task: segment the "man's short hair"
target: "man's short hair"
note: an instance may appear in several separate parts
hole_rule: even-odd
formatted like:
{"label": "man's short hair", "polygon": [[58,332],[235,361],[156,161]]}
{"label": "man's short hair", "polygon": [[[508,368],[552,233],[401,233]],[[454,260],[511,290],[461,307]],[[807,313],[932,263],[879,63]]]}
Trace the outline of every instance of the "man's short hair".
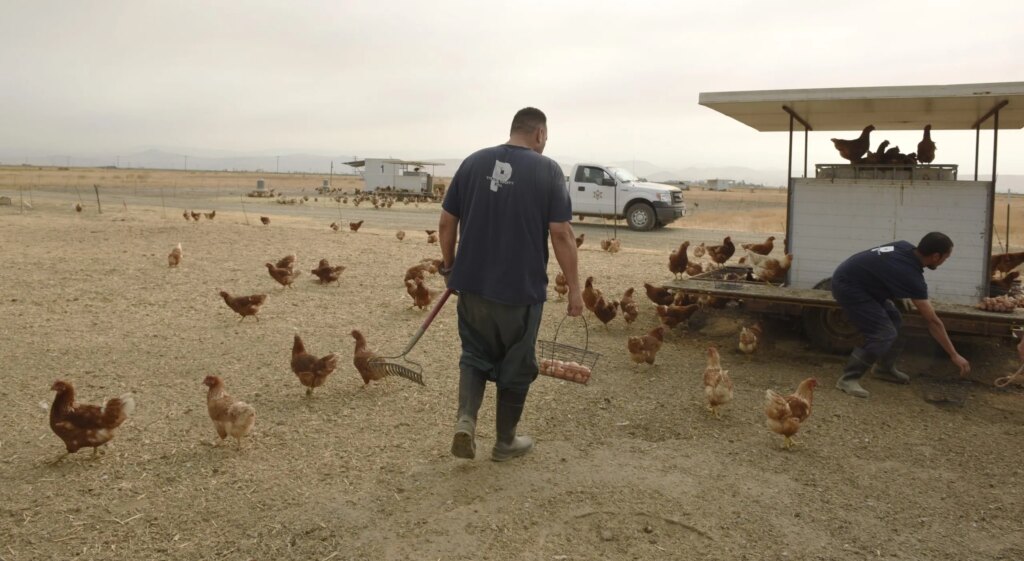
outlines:
{"label": "man's short hair", "polygon": [[954,245],[952,240],[946,235],[940,232],[930,232],[921,239],[917,247],[919,253],[925,256],[932,255],[937,253],[941,255],[946,255],[951,252]]}
{"label": "man's short hair", "polygon": [[546,116],[541,110],[531,107],[527,107],[518,111],[515,115],[512,122],[510,130],[511,133],[519,132],[528,134],[533,132],[539,127],[546,126]]}

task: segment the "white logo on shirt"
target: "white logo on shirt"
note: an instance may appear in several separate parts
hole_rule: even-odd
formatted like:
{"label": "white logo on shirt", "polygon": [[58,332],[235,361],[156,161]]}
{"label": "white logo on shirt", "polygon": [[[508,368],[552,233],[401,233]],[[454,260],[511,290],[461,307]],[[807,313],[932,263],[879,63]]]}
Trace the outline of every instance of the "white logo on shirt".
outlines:
{"label": "white logo on shirt", "polygon": [[510,179],[512,175],[512,166],[508,163],[502,162],[496,160],[492,174],[488,179],[490,180],[490,190],[496,192],[498,191],[499,187],[506,185],[511,185],[514,183]]}
{"label": "white logo on shirt", "polygon": [[883,253],[893,252],[895,249],[895,247],[891,245],[887,246],[882,246],[875,248],[871,249],[870,251],[874,252],[879,255]]}

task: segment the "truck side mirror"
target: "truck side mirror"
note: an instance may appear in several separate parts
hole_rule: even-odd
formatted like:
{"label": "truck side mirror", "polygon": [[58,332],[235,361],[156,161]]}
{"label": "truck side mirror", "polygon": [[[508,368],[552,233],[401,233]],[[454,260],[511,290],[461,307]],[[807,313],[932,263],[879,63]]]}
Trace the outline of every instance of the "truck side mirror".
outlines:
{"label": "truck side mirror", "polygon": [[601,180],[601,185],[613,187],[616,186],[616,182],[613,178],[605,177]]}

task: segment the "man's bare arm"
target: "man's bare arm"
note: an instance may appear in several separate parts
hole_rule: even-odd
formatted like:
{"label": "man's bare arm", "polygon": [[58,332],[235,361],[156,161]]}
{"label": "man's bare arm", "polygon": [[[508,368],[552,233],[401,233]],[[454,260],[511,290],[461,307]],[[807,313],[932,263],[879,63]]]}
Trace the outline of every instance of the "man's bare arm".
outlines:
{"label": "man's bare arm", "polygon": [[946,331],[943,323],[936,313],[929,300],[926,299],[922,300],[912,300],[920,315],[926,320],[928,329],[933,338],[940,344],[952,361],[960,370],[961,376],[965,376],[970,370],[969,362],[957,352]]}
{"label": "man's bare arm", "polygon": [[582,312],[583,304],[578,271],[578,259],[574,233],[569,222],[551,222],[549,226],[553,250],[557,261],[565,277],[569,291],[567,312],[569,316],[579,316]]}
{"label": "man's bare arm", "polygon": [[439,238],[444,266],[450,268],[454,265],[458,228],[459,218],[442,209],[438,227]]}

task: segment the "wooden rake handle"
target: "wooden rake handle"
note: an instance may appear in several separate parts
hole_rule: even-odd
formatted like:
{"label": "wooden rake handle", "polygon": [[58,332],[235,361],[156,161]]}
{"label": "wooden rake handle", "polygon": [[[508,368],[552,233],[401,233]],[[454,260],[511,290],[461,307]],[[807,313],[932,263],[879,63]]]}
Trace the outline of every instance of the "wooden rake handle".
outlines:
{"label": "wooden rake handle", "polygon": [[399,356],[403,356],[412,350],[422,336],[440,311],[449,297],[452,293],[452,289],[447,288],[438,299],[433,308],[420,327],[411,339],[403,351]]}

